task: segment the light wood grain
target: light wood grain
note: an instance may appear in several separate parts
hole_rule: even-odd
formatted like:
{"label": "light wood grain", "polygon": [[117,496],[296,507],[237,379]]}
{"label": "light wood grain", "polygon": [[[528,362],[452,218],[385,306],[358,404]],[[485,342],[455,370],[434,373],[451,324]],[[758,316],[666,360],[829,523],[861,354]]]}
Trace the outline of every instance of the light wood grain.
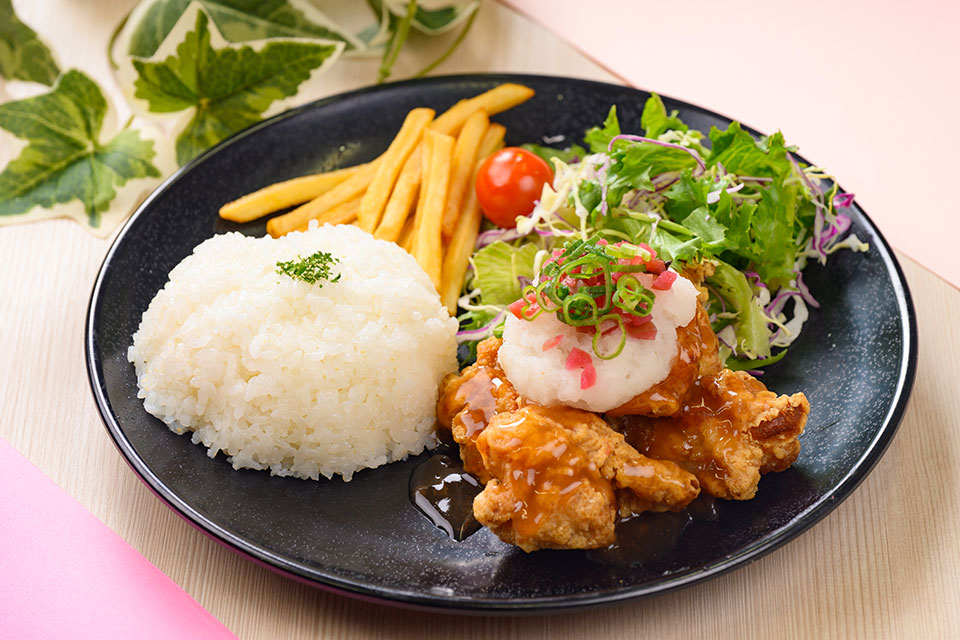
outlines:
{"label": "light wood grain", "polygon": [[[419,639],[426,637],[469,639],[492,638],[849,638],[960,637],[960,480],[960,398],[960,292],[910,261],[903,260],[919,318],[920,358],[913,396],[899,432],[889,450],[860,488],[830,516],[798,539],[749,566],[702,585],[652,599],[566,615],[519,617],[481,617],[417,613],[353,600],[301,585],[257,566],[214,543],[178,518],[146,489],[124,463],[107,436],[92,401],[83,360],[83,326],[90,288],[108,245],[68,222],[53,221],[0,228],[0,435],[182,587],[241,638]],[[548,34],[497,5],[488,2],[462,52],[439,71],[501,71],[540,72],[608,79],[604,72]],[[67,31],[50,7],[64,5],[67,16],[101,3],[51,2],[42,10],[17,3],[23,14],[44,14],[51,29]]]}

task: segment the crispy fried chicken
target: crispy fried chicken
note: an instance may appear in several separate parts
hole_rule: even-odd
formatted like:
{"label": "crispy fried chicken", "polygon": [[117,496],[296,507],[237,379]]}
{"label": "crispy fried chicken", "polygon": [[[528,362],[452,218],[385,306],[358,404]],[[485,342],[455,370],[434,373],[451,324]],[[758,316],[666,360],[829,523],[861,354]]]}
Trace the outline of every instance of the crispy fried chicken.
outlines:
{"label": "crispy fried chicken", "polygon": [[459,445],[465,468],[487,486],[474,500],[474,517],[506,541],[528,551],[543,548],[597,548],[613,543],[616,519],[644,511],[683,510],[702,490],[715,497],[743,500],[754,497],[761,474],[787,469],[795,459],[810,406],[802,393],[779,397],[750,375],[721,368],[717,340],[701,304],[693,321],[678,330],[678,348],[669,377],[608,414],[625,437],[595,413],[564,407],[542,407],[520,397],[496,361],[501,341],[493,337],[479,344],[477,362],[442,382],[437,416]]}
{"label": "crispy fried chicken", "polygon": [[704,491],[718,498],[745,500],[754,497],[760,477],[763,473],[785,470],[799,454],[799,440],[810,408],[804,395],[778,396],[745,372],[735,372],[725,369],[713,375],[700,378],[694,385],[679,412],[673,416],[655,419],[636,417],[621,421],[628,441],[644,454],[654,458],[674,461],[697,476]]}
{"label": "crispy fried chicken", "polygon": [[515,411],[497,413],[476,439],[476,445],[486,469],[492,477],[474,501],[474,516],[504,540],[529,551],[541,548],[570,549],[598,548],[612,544],[618,511],[617,494],[626,496],[621,507],[660,510],[681,510],[700,492],[696,478],[673,463],[653,460],[641,455],[594,413],[576,409],[527,405]]}

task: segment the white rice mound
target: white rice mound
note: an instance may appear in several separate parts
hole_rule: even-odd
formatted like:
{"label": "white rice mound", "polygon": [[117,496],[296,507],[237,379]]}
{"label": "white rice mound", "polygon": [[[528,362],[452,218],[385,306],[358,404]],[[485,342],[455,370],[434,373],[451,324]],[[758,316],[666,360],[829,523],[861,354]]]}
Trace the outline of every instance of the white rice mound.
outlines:
{"label": "white rice mound", "polygon": [[[593,352],[593,333],[579,333],[574,327],[561,323],[554,314],[543,313],[532,321],[518,319],[511,314],[507,315],[498,360],[508,379],[522,396],[544,406],[565,405],[602,413],[618,407],[666,378],[678,353],[676,329],[689,323],[696,313],[697,288],[688,280],[679,275],[669,290],[654,292],[656,296],[651,318],[657,329],[657,337],[651,341],[627,337],[622,354],[608,360],[599,359]],[[573,348],[578,348],[590,355],[597,374],[596,383],[587,389],[581,389],[581,369],[566,369],[566,361]],[[601,339],[599,346],[603,353],[613,352],[619,341],[619,336],[610,335]],[[558,335],[563,336],[558,345],[545,351],[544,343]],[[636,275],[645,287],[651,288],[652,276],[641,273]]]}
{"label": "white rice mound", "polygon": [[[308,232],[292,233],[279,239],[246,237],[238,233],[221,234],[203,242],[170,273],[168,282],[149,305],[127,355],[136,368],[140,397],[149,413],[164,421],[174,433],[193,432],[192,441],[206,445],[210,458],[223,451],[236,468],[269,469],[271,474],[309,479],[339,475],[347,482],[359,469],[376,467],[435,446],[435,409],[442,376],[456,370],[456,320],[449,316],[428,276],[408,253],[353,226],[313,226]],[[276,273],[276,263],[311,255],[321,249],[340,259],[332,268],[341,278],[336,283],[310,284]]]}

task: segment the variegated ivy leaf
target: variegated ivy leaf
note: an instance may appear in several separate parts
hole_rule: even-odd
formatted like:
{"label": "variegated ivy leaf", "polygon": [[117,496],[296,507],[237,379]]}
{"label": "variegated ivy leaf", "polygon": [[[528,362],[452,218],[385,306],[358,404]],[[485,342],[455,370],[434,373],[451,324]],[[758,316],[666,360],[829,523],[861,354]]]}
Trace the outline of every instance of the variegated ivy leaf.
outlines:
{"label": "variegated ivy leaf", "polygon": [[[362,34],[369,47],[383,46],[382,60],[378,75],[378,82],[383,82],[388,78],[412,27],[428,35],[435,35],[444,33],[463,23],[463,27],[448,49],[430,64],[423,68],[414,77],[425,75],[451,55],[470,29],[479,8],[479,0],[458,4],[439,4],[429,9],[422,0],[367,0],[367,4],[379,20],[379,29],[370,28]],[[446,0],[437,0],[442,3]]]}
{"label": "variegated ivy leaf", "polygon": [[153,163],[155,154],[152,141],[142,139],[136,130],[124,130],[109,140],[101,141],[101,132],[108,109],[107,101],[96,83],[79,71],[71,70],[61,76],[51,92],[31,98],[0,104],[0,127],[27,141],[27,146],[0,172],[0,218],[26,214],[36,207],[47,209],[76,200],[81,201],[90,226],[97,227],[117,194],[117,189],[129,181],[140,178],[157,178],[161,175]]}
{"label": "variegated ivy leaf", "polygon": [[346,49],[363,48],[363,42],[340,27],[305,0],[144,0],[131,13],[125,30],[130,30],[126,54],[147,59],[156,53],[181,17],[190,9],[191,3],[200,3],[226,41],[238,43],[275,38],[297,38],[342,41]]}
{"label": "variegated ivy leaf", "polygon": [[19,20],[13,9],[11,0],[0,0],[0,76],[12,80],[20,80],[40,83],[50,87],[61,73],[50,51],[33,30]]}
{"label": "variegated ivy leaf", "polygon": [[269,40],[257,49],[248,46],[226,45],[216,48],[212,45],[211,34],[216,34],[216,41],[222,40],[218,33],[211,31],[207,13],[201,9],[196,12],[195,25],[176,49],[176,53],[161,60],[133,60],[137,78],[135,82],[135,97],[145,101],[151,112],[168,113],[192,110],[193,116],[176,140],[176,160],[182,165],[210,146],[262,119],[263,114],[274,101],[296,94],[299,85],[309,78],[313,71],[335,60],[345,45],[341,42],[314,42],[298,40]]}
{"label": "variegated ivy leaf", "polygon": [[391,33],[391,21],[392,15],[390,9],[384,3],[379,0],[368,0],[367,3],[370,8],[375,14],[375,22],[357,34],[367,47],[371,49],[382,47],[388,43]]}
{"label": "variegated ivy leaf", "polygon": [[[455,28],[466,20],[479,8],[480,2],[476,0],[469,2],[451,3],[442,0],[435,2],[419,2],[411,25],[420,32],[430,35],[435,35],[444,33]],[[382,0],[395,16],[400,17],[406,14],[408,3],[404,0]],[[381,0],[371,0],[371,6],[376,11],[375,4],[379,4]]]}

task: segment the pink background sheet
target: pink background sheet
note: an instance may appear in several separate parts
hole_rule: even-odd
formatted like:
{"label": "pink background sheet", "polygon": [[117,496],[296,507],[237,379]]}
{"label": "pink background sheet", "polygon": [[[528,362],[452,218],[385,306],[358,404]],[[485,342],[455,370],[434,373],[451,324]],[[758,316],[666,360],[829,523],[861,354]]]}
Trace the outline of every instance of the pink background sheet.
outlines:
{"label": "pink background sheet", "polygon": [[0,637],[20,640],[137,638],[141,640],[196,639],[214,640],[231,639],[236,637],[177,585],[0,438]]}
{"label": "pink background sheet", "polygon": [[632,86],[661,93],[716,111],[769,134],[779,129],[805,158],[827,168],[861,205],[892,245],[955,285],[960,286],[958,178],[960,130],[960,2],[933,0],[894,2],[887,0],[815,0],[800,3],[752,0],[652,2],[625,0],[502,0],[560,36]]}

